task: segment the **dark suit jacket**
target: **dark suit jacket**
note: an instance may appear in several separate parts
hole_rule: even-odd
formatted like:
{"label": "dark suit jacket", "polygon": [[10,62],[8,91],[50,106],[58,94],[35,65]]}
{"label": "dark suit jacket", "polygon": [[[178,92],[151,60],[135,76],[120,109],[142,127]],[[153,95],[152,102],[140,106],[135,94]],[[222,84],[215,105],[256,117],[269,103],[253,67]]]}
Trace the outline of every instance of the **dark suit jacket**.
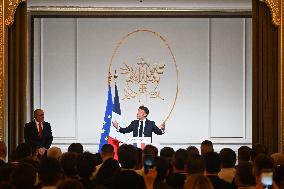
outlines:
{"label": "dark suit jacket", "polygon": [[[149,121],[151,120],[146,119],[144,128],[143,129],[143,137],[152,137],[152,132],[153,132],[158,135],[162,135],[163,133],[161,129],[156,126],[154,121]],[[128,127],[124,128],[121,128],[120,127],[119,132],[124,133],[128,133],[133,132],[133,137],[138,137],[139,127],[139,120],[135,120],[131,122],[131,123]]]}
{"label": "dark suit jacket", "polygon": [[42,136],[40,139],[39,135],[35,120],[31,122],[25,124],[24,133],[25,142],[28,143],[30,143],[33,147],[38,148],[45,147],[43,148],[49,149],[50,145],[51,146],[53,139],[51,128],[50,124],[47,122],[43,122],[43,125]]}
{"label": "dark suit jacket", "polygon": [[232,184],[229,183],[221,179],[216,175],[208,175],[207,177],[209,178],[214,188],[215,189],[233,189],[233,188]]}

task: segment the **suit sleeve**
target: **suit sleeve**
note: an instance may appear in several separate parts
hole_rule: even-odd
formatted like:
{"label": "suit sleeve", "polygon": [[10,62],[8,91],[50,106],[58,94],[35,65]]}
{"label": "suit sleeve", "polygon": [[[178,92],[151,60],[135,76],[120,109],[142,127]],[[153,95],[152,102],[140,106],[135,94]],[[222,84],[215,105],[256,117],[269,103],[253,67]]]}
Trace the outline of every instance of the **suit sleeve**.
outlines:
{"label": "suit sleeve", "polygon": [[121,133],[129,133],[133,131],[134,123],[134,121],[132,121],[130,125],[128,127],[124,128],[119,128],[118,132],[119,131]]}
{"label": "suit sleeve", "polygon": [[152,122],[153,126],[153,130],[155,134],[160,135],[164,134],[164,130],[162,130],[158,127],[156,125],[154,121]]}
{"label": "suit sleeve", "polygon": [[31,139],[32,141],[29,129],[29,127],[28,122],[26,125],[25,123],[24,132],[24,138],[26,143],[31,143]]}
{"label": "suit sleeve", "polygon": [[52,143],[53,139],[53,137],[51,127],[49,123],[46,124],[48,125],[46,125],[48,129],[47,130],[45,146],[46,149],[49,149]]}

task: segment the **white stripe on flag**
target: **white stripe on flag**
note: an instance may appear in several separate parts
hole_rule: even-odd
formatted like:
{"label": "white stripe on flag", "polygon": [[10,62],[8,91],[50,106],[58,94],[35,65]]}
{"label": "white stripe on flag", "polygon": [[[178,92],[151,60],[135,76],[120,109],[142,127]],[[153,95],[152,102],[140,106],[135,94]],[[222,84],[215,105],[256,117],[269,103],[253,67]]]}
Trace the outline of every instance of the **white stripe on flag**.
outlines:
{"label": "white stripe on flag", "polygon": [[[121,142],[125,142],[124,143],[126,142],[126,138],[124,134],[119,132],[115,129],[113,125],[111,125],[110,130],[109,136],[118,140]],[[116,120],[117,123],[118,121],[118,125],[121,127],[123,127],[122,116],[114,112],[112,112],[112,120],[111,120],[112,122]]]}

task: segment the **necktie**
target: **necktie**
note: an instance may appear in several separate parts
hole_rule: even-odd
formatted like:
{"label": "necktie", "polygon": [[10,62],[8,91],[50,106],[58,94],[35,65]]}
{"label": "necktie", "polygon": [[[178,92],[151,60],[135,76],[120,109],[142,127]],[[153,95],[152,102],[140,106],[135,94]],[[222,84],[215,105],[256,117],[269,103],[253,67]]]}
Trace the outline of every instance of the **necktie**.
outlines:
{"label": "necktie", "polygon": [[143,121],[140,121],[139,133],[139,137],[142,137],[143,129]]}
{"label": "necktie", "polygon": [[42,131],[43,127],[42,129],[42,123],[39,123],[39,130],[38,131],[40,139],[42,136]]}

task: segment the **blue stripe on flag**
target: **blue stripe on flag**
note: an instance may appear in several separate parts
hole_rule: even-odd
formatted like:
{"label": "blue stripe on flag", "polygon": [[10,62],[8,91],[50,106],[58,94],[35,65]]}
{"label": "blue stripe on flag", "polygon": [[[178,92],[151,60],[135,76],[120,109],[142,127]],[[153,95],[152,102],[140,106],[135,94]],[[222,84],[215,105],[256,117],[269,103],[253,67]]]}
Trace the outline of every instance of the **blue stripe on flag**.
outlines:
{"label": "blue stripe on flag", "polygon": [[116,83],[115,86],[115,95],[114,99],[113,112],[118,113],[116,114],[121,115],[121,112],[120,105],[118,91]]}
{"label": "blue stripe on flag", "polygon": [[109,86],[108,92],[108,96],[106,108],[104,120],[103,125],[101,131],[101,137],[100,141],[99,148],[98,152],[100,153],[103,145],[108,143],[108,139],[110,130],[112,115],[112,111],[113,105],[112,98],[111,87]]}

